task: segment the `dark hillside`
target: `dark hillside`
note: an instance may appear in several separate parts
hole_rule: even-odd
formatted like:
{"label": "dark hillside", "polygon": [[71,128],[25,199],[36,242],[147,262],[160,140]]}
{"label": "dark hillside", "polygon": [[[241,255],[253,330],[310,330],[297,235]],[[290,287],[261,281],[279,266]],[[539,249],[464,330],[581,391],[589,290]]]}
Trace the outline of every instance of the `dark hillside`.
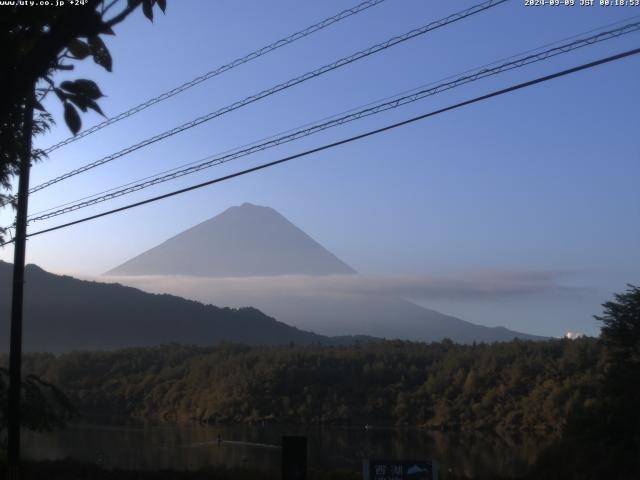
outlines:
{"label": "dark hillside", "polygon": [[[279,345],[293,343],[301,344],[324,343],[349,343],[352,338],[338,338],[334,340],[289,326],[272,318],[253,308],[230,309],[212,306],[170,295],[156,295],[120,285],[85,281],[49,273],[34,265],[28,265],[26,272],[24,335],[25,350],[58,352],[81,349],[103,350],[133,346],[151,346],[175,342],[202,345],[213,345],[222,341],[249,344]],[[10,310],[11,278],[12,264],[0,261],[0,328],[2,332],[9,332],[8,318]],[[5,340],[0,347],[4,352],[9,346]]]}

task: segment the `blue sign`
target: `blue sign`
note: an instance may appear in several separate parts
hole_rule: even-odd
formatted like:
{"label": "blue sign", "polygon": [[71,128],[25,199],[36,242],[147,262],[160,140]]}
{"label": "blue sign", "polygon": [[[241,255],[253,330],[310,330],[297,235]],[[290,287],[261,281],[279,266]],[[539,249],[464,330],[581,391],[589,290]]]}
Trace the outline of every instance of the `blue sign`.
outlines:
{"label": "blue sign", "polygon": [[376,460],[371,459],[363,461],[363,480],[437,480],[437,467],[434,461],[408,461],[386,460]]}

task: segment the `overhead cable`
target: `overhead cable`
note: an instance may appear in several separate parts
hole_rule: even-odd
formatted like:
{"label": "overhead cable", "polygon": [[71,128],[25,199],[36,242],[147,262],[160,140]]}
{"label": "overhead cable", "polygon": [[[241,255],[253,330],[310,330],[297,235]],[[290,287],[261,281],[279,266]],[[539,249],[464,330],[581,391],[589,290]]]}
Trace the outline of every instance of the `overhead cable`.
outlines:
{"label": "overhead cable", "polygon": [[[235,178],[326,150],[366,138],[443,113],[538,84],[625,58],[640,53],[640,47],[587,63],[505,88],[446,107],[417,116],[389,125],[299,153],[204,182],[110,210],[45,229],[30,233],[26,236],[31,237],[58,230],[144,205]],[[0,245],[0,247],[13,242],[9,241]]]}
{"label": "overhead cable", "polygon": [[202,159],[196,163],[192,162],[185,168],[172,170],[154,177],[149,177],[137,183],[133,182],[124,186],[74,202],[70,202],[29,217],[29,223],[48,219],[100,203],[172,180],[286,143],[344,124],[409,104],[433,95],[488,77],[538,62],[590,45],[640,30],[640,21],[612,30],[603,32],[540,52],[521,57],[490,68],[482,68],[447,82],[384,102],[326,121],[313,124],[270,139],[265,142],[238,149],[230,153],[218,154]]}
{"label": "overhead cable", "polygon": [[230,112],[289,88],[337,69],[399,44],[460,20],[487,10],[503,3],[509,0],[488,0],[428,24],[392,38],[309,72],[284,82],[215,111],[190,121],[149,138],[102,158],[35,186],[30,189],[29,193],[33,193],[58,183],[64,180],[115,160],[149,145],[194,127]]}
{"label": "overhead cable", "polygon": [[288,36],[256,50],[195,78],[127,110],[115,116],[101,122],[79,133],[49,147],[43,151],[49,153],[63,146],[74,142],[106,127],[138,113],[154,105],[234,68],[263,56],[280,48],[310,35],[338,22],[368,9],[385,1],[386,0],[367,0],[351,8],[344,10],[313,25],[307,27]]}

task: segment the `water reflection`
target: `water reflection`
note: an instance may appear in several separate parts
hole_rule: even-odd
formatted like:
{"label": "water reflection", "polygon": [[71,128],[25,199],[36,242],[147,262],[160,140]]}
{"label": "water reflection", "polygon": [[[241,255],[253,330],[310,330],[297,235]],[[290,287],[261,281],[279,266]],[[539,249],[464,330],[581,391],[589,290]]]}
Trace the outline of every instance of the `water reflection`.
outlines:
{"label": "water reflection", "polygon": [[[224,465],[230,467],[249,466],[267,471],[278,470],[280,462],[280,450],[273,447],[279,445],[283,434],[307,435],[309,444],[309,467],[314,468],[348,468],[359,470],[363,458],[435,459],[443,470],[470,477],[498,475],[508,477],[522,476],[536,461],[539,454],[551,441],[533,436],[514,436],[508,437],[477,433],[432,432],[418,429],[376,429],[325,427],[275,426],[152,426],[74,425],[66,429],[50,433],[24,432],[23,437],[23,450],[25,458],[36,460],[74,459],[103,465],[107,468],[116,468],[150,470],[161,469],[193,470],[212,465]],[[218,434],[223,439],[222,444],[218,445]]]}

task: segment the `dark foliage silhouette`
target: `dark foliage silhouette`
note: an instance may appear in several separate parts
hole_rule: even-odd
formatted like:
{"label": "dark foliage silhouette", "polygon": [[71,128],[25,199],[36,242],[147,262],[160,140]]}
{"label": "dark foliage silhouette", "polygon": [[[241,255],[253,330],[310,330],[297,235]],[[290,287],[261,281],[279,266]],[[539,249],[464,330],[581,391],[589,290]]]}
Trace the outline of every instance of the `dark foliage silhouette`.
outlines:
{"label": "dark foliage silhouette", "polygon": [[[141,6],[144,14],[148,19],[153,20],[153,7],[157,5],[163,12],[166,8],[166,0],[87,0],[84,5],[58,7],[53,5],[28,7],[17,2],[13,5],[3,5],[0,20],[0,93],[0,190],[10,190],[12,177],[18,174],[19,159],[28,137],[23,134],[25,119],[35,108],[34,127],[30,135],[36,135],[50,129],[54,119],[44,108],[41,102],[49,94],[54,93],[62,104],[64,121],[74,135],[81,129],[81,119],[78,110],[86,112],[90,109],[102,115],[102,111],[97,102],[103,95],[97,84],[90,79],[77,79],[56,84],[55,77],[56,72],[74,70],[74,62],[89,58],[108,71],[112,70],[113,61],[103,37],[115,34],[113,28]],[[47,155],[42,150],[33,150],[32,161],[39,161]],[[15,201],[12,197],[0,193],[0,205]],[[5,231],[0,229],[0,242]]]}

